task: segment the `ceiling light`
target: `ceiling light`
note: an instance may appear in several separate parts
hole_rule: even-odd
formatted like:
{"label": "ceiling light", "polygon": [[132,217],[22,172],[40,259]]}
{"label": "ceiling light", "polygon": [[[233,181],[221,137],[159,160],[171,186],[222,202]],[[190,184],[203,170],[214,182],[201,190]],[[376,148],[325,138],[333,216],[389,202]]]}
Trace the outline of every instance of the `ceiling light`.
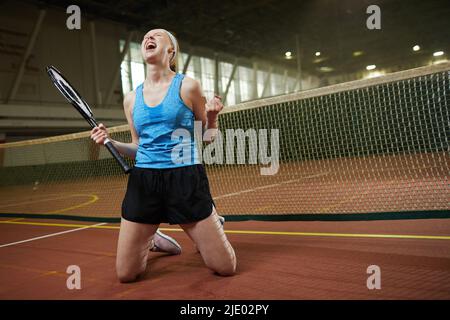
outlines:
{"label": "ceiling light", "polygon": [[369,74],[364,77],[367,78],[374,78],[379,77],[384,75],[385,73],[381,71],[382,72],[378,71],[374,71],[369,73],[367,73]]}
{"label": "ceiling light", "polygon": [[324,67],[320,67],[319,70],[319,71],[324,72],[332,72],[334,69],[332,67],[322,66]]}

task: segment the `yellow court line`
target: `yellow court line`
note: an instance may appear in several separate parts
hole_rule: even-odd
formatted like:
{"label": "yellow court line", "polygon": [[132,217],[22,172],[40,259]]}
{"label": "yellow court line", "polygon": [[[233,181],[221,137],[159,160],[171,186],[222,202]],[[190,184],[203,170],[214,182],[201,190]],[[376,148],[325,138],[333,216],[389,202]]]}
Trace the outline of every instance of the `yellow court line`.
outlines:
{"label": "yellow court line", "polygon": [[[368,234],[346,233],[330,233],[308,232],[292,232],[270,231],[240,230],[226,230],[225,233],[230,234],[262,235],[272,235],[295,236],[329,237],[340,237],[363,238],[374,238],[397,239],[411,239],[434,240],[450,240],[450,236],[417,235],[380,234]],[[77,224],[53,223],[31,222],[7,221],[0,221],[0,224],[10,224],[25,225],[42,226],[65,227],[85,227],[89,225]],[[100,225],[98,226],[90,226],[90,229],[112,229],[119,230],[119,226]],[[160,230],[165,231],[181,232],[183,229],[173,228],[160,228]]]}
{"label": "yellow court line", "polygon": [[[97,198],[94,202],[98,200],[98,196],[94,194],[67,194],[67,195],[55,197],[38,199],[31,200],[25,201],[15,201],[14,203],[4,204],[0,204],[0,208],[12,207],[16,207],[18,206],[32,204],[40,202],[47,202],[64,199],[76,197],[95,197]],[[91,199],[90,201],[88,201],[90,204]]]}
{"label": "yellow court line", "polygon": [[[4,208],[5,207],[11,207],[34,203],[39,202],[51,201],[70,198],[73,197],[91,197],[91,199],[89,200],[76,205],[60,209],[54,211],[46,212],[46,214],[56,214],[61,213],[75,209],[92,204],[99,200],[99,197],[95,194],[69,194],[69,195],[61,197],[40,199],[31,201],[23,202],[18,202],[14,204],[2,205],[0,205],[0,207]],[[24,218],[20,218],[18,219],[22,219]]]}
{"label": "yellow court line", "polygon": [[77,205],[69,207],[54,211],[50,212],[47,213],[51,214],[62,213],[68,211],[85,206],[93,203],[97,201],[98,201],[99,197],[97,195],[93,194],[89,195],[91,198],[91,200],[87,201]]}
{"label": "yellow court line", "polygon": [[[0,208],[2,208],[20,205],[33,203],[42,202],[48,201],[62,199],[67,197],[60,197],[56,198],[53,197],[49,198],[44,198],[32,200],[17,201],[19,200],[15,199],[10,203],[0,203]],[[60,195],[60,193],[48,193],[47,196],[55,196]]]}
{"label": "yellow court line", "polygon": [[336,237],[344,237],[367,238],[386,238],[409,239],[419,239],[450,240],[450,236],[441,236],[419,235],[407,235],[385,234],[360,234],[338,233],[328,233],[306,232],[290,232],[262,231],[240,230],[227,230],[226,233],[237,234],[252,234],[275,235],[280,235],[303,236],[313,236]]}
{"label": "yellow court line", "polygon": [[2,220],[0,221],[8,222],[12,222],[26,219],[24,218],[16,218],[14,219],[6,220]]}

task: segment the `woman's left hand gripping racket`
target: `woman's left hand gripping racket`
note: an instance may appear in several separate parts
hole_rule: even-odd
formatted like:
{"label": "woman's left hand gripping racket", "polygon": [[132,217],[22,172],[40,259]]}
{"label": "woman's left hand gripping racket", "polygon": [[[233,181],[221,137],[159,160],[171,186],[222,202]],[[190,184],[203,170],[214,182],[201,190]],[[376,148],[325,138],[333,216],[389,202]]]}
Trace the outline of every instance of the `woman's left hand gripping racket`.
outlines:
{"label": "woman's left hand gripping racket", "polygon": [[[46,69],[47,72],[54,84],[57,88],[63,95],[78,111],[90,125],[93,128],[97,126],[97,123],[89,106],[83,99],[81,96],[70,84],[56,68],[52,66],[48,66]],[[104,144],[111,154],[122,168],[125,173],[129,173],[131,169],[122,157],[109,139],[106,139]]]}

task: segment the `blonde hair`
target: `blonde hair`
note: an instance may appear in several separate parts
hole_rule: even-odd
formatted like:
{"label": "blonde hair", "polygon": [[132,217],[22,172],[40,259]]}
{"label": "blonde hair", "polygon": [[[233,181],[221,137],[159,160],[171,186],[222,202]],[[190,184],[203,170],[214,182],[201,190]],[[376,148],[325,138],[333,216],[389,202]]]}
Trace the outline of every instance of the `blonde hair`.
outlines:
{"label": "blonde hair", "polygon": [[177,72],[177,59],[179,51],[179,47],[178,42],[174,35],[168,31],[164,29],[161,30],[164,30],[167,34],[172,44],[174,51],[174,53],[170,60],[170,69],[175,72]]}

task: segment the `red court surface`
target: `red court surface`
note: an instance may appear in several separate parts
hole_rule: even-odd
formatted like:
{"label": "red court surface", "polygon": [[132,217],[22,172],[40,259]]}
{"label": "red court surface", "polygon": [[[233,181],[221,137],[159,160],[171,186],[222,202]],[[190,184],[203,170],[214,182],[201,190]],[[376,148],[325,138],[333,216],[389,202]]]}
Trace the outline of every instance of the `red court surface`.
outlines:
{"label": "red court surface", "polygon": [[[351,222],[226,222],[225,227],[238,259],[238,273],[232,277],[219,277],[206,268],[188,237],[176,227],[163,225],[164,231],[178,240],[183,247],[183,253],[179,256],[169,256],[159,253],[150,253],[148,270],[144,277],[136,283],[122,284],[117,281],[115,274],[115,252],[119,226],[111,224],[71,231],[92,223],[61,220],[45,220],[0,218],[0,299],[450,299],[450,219],[440,219]],[[66,270],[69,265],[78,265],[81,269],[81,290],[69,290],[66,286],[67,275]],[[369,290],[366,285],[367,269],[372,264],[381,268],[381,290]]]}

